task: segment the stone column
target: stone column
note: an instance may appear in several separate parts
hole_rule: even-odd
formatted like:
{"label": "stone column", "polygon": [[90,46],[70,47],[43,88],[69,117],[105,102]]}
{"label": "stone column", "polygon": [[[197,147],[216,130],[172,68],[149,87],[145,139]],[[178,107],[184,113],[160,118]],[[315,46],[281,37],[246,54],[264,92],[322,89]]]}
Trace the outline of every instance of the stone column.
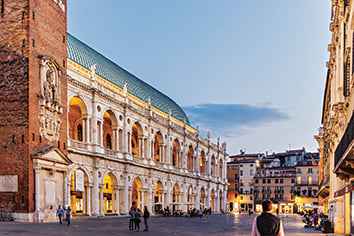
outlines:
{"label": "stone column", "polygon": [[206,195],[207,193],[207,198],[206,207],[209,208],[210,208],[210,199],[211,191],[209,187],[206,192],[207,192]]}
{"label": "stone column", "polygon": [[142,145],[143,147],[142,142],[142,137],[139,137],[138,140],[139,153],[139,157],[140,157],[144,156],[142,154]]}
{"label": "stone column", "polygon": [[86,120],[86,142],[89,143],[90,143],[90,120],[88,117]]}
{"label": "stone column", "polygon": [[199,175],[200,173],[200,151],[198,148],[196,155],[196,171]]}
{"label": "stone column", "polygon": [[104,139],[103,134],[103,122],[104,121],[100,122],[99,126],[100,132],[100,146],[103,147],[103,137]]}
{"label": "stone column", "polygon": [[183,212],[187,212],[188,207],[187,204],[188,200],[187,199],[187,191],[183,191],[182,194],[183,194],[182,197],[183,211]]}
{"label": "stone column", "polygon": [[201,205],[198,203],[200,203],[200,190],[197,186],[196,190],[195,199],[195,203],[198,204],[198,205],[195,207],[199,209]]}
{"label": "stone column", "polygon": [[112,137],[113,135],[113,139],[112,142],[113,140],[112,150],[117,150],[117,139],[118,141],[117,134],[117,128],[113,128],[112,130],[113,132]]}
{"label": "stone column", "polygon": [[164,210],[165,206],[165,192],[162,192],[161,196],[162,198],[162,207]]}
{"label": "stone column", "polygon": [[142,209],[141,209],[142,211],[145,205],[145,196],[146,192],[144,189],[142,192]]}
{"label": "stone column", "polygon": [[94,216],[98,216],[99,214],[99,188],[98,169],[95,168],[94,170],[93,177],[92,195],[92,213]]}
{"label": "stone column", "polygon": [[131,206],[132,202],[132,189],[130,189],[128,190],[129,194],[129,203],[128,207],[129,205],[129,210],[130,208],[132,205]]}
{"label": "stone column", "polygon": [[90,217],[91,215],[91,191],[92,185],[88,185],[87,190],[87,213]]}
{"label": "stone column", "polygon": [[[91,123],[92,128],[91,130],[92,132],[90,136],[92,139],[92,143],[95,145],[97,145],[98,143],[97,136],[98,138],[97,115],[97,103],[96,99],[95,92],[93,93],[92,104],[92,125]],[[96,188],[93,185],[93,196],[95,192],[94,188]],[[95,151],[95,146],[93,148],[93,151]],[[93,205],[93,209],[94,211],[94,207]],[[94,195],[93,198],[94,200]]]}
{"label": "stone column", "polygon": [[152,197],[151,198],[152,202],[151,200],[152,206],[151,213],[152,211],[155,215],[155,211],[154,196],[154,190],[151,191]]}
{"label": "stone column", "polygon": [[41,168],[39,167],[34,167],[35,175],[35,207],[36,211],[40,212],[40,190],[41,192],[40,183],[40,172]]}
{"label": "stone column", "polygon": [[216,195],[216,203],[215,210],[216,212],[220,212],[220,195],[219,197],[220,193],[219,195],[219,190],[217,190]]}
{"label": "stone column", "polygon": [[128,198],[129,193],[128,186],[128,181],[126,176],[125,178],[125,182],[123,194],[124,211],[124,214],[128,214],[129,212],[129,196]]}
{"label": "stone column", "polygon": [[100,187],[100,215],[104,216],[104,198],[103,189],[104,189],[103,185],[101,186]]}
{"label": "stone column", "polygon": [[119,197],[120,193],[120,189],[118,187],[116,190],[116,207],[117,215],[120,215],[120,195]]}
{"label": "stone column", "polygon": [[64,182],[63,191],[64,189],[63,194],[63,204],[65,207],[68,203],[68,179],[67,174],[65,171],[63,174]]}

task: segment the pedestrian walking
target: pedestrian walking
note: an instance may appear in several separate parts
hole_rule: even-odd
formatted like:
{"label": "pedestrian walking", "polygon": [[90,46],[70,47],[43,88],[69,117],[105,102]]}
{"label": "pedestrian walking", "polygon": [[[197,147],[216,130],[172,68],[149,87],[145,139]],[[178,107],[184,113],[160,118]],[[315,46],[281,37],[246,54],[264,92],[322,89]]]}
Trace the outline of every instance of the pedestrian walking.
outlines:
{"label": "pedestrian walking", "polygon": [[71,209],[69,205],[68,208],[66,210],[66,217],[67,225],[70,225],[71,221],[70,222],[71,213]]}
{"label": "pedestrian walking", "polygon": [[61,207],[61,205],[59,205],[56,213],[56,216],[58,216],[60,224],[62,224],[62,218],[64,214],[64,211]]}
{"label": "pedestrian walking", "polygon": [[129,231],[134,231],[134,227],[135,215],[135,211],[134,207],[131,207],[130,211],[129,212],[129,217],[130,215],[129,220]]}
{"label": "pedestrian walking", "polygon": [[148,219],[150,215],[149,210],[148,212],[147,206],[144,206],[144,213],[143,215],[145,227],[144,231],[148,231],[149,229],[148,223]]}
{"label": "pedestrian walking", "polygon": [[255,217],[253,224],[252,232],[252,236],[273,235],[280,236],[284,236],[284,232],[282,222],[278,217],[272,214],[272,201],[268,200],[266,200],[262,202],[263,213],[259,216]]}

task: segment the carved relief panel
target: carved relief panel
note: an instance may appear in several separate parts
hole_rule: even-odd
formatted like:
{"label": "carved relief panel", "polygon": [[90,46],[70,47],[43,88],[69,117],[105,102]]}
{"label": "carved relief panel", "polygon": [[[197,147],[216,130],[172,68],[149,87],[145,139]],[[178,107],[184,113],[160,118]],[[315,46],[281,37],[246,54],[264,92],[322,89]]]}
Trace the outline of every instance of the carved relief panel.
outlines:
{"label": "carved relief panel", "polygon": [[60,103],[61,99],[61,84],[60,82],[61,70],[55,60],[49,57],[42,57],[40,67],[40,92],[38,96],[39,98],[40,111],[39,112],[40,130],[40,134],[48,140],[51,141],[58,141],[59,137],[59,133],[61,125],[61,121],[59,115],[63,113],[64,106]]}

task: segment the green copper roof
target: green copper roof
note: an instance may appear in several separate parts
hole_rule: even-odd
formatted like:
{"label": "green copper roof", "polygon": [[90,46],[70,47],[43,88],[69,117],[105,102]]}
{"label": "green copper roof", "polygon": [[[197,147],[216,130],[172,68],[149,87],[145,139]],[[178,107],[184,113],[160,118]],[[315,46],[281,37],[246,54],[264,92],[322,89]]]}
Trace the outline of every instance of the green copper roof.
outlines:
{"label": "green copper roof", "polygon": [[124,84],[127,83],[127,89],[129,93],[146,102],[150,96],[151,98],[151,105],[156,108],[168,114],[168,109],[171,109],[171,115],[175,118],[183,122],[185,117],[188,125],[190,124],[188,118],[180,106],[179,106],[170,98],[148,84],[122,68],[95,50],[68,33],[67,36],[67,55],[69,59],[89,70],[92,65],[96,64],[96,74],[121,88],[124,88]]}

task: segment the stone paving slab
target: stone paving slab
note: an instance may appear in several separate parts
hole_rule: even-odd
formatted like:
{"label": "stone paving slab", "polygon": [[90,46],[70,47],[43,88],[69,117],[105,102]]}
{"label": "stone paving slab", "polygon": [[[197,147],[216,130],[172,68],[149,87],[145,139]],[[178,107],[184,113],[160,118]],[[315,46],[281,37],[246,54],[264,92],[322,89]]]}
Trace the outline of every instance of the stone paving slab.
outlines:
{"label": "stone paving slab", "polygon": [[[31,223],[9,222],[0,222],[0,235],[27,235],[33,235],[37,236],[46,235],[126,235],[136,235],[140,234],[144,236],[155,235],[173,236],[182,235],[194,236],[201,235],[218,235],[222,236],[241,235],[251,235],[252,225],[255,215],[234,215],[225,214],[221,215],[211,215],[208,220],[198,218],[178,217],[160,217],[158,216],[149,218],[150,232],[130,232],[128,225],[128,218],[124,217],[106,217],[94,218],[90,217],[78,218],[74,218],[71,225],[55,223]],[[303,228],[304,224],[301,221],[301,217],[297,215],[291,215],[287,216],[280,216],[283,221],[286,235],[292,235],[296,236],[303,235],[325,235],[311,228]],[[144,224],[140,223],[140,230],[144,230]]]}

